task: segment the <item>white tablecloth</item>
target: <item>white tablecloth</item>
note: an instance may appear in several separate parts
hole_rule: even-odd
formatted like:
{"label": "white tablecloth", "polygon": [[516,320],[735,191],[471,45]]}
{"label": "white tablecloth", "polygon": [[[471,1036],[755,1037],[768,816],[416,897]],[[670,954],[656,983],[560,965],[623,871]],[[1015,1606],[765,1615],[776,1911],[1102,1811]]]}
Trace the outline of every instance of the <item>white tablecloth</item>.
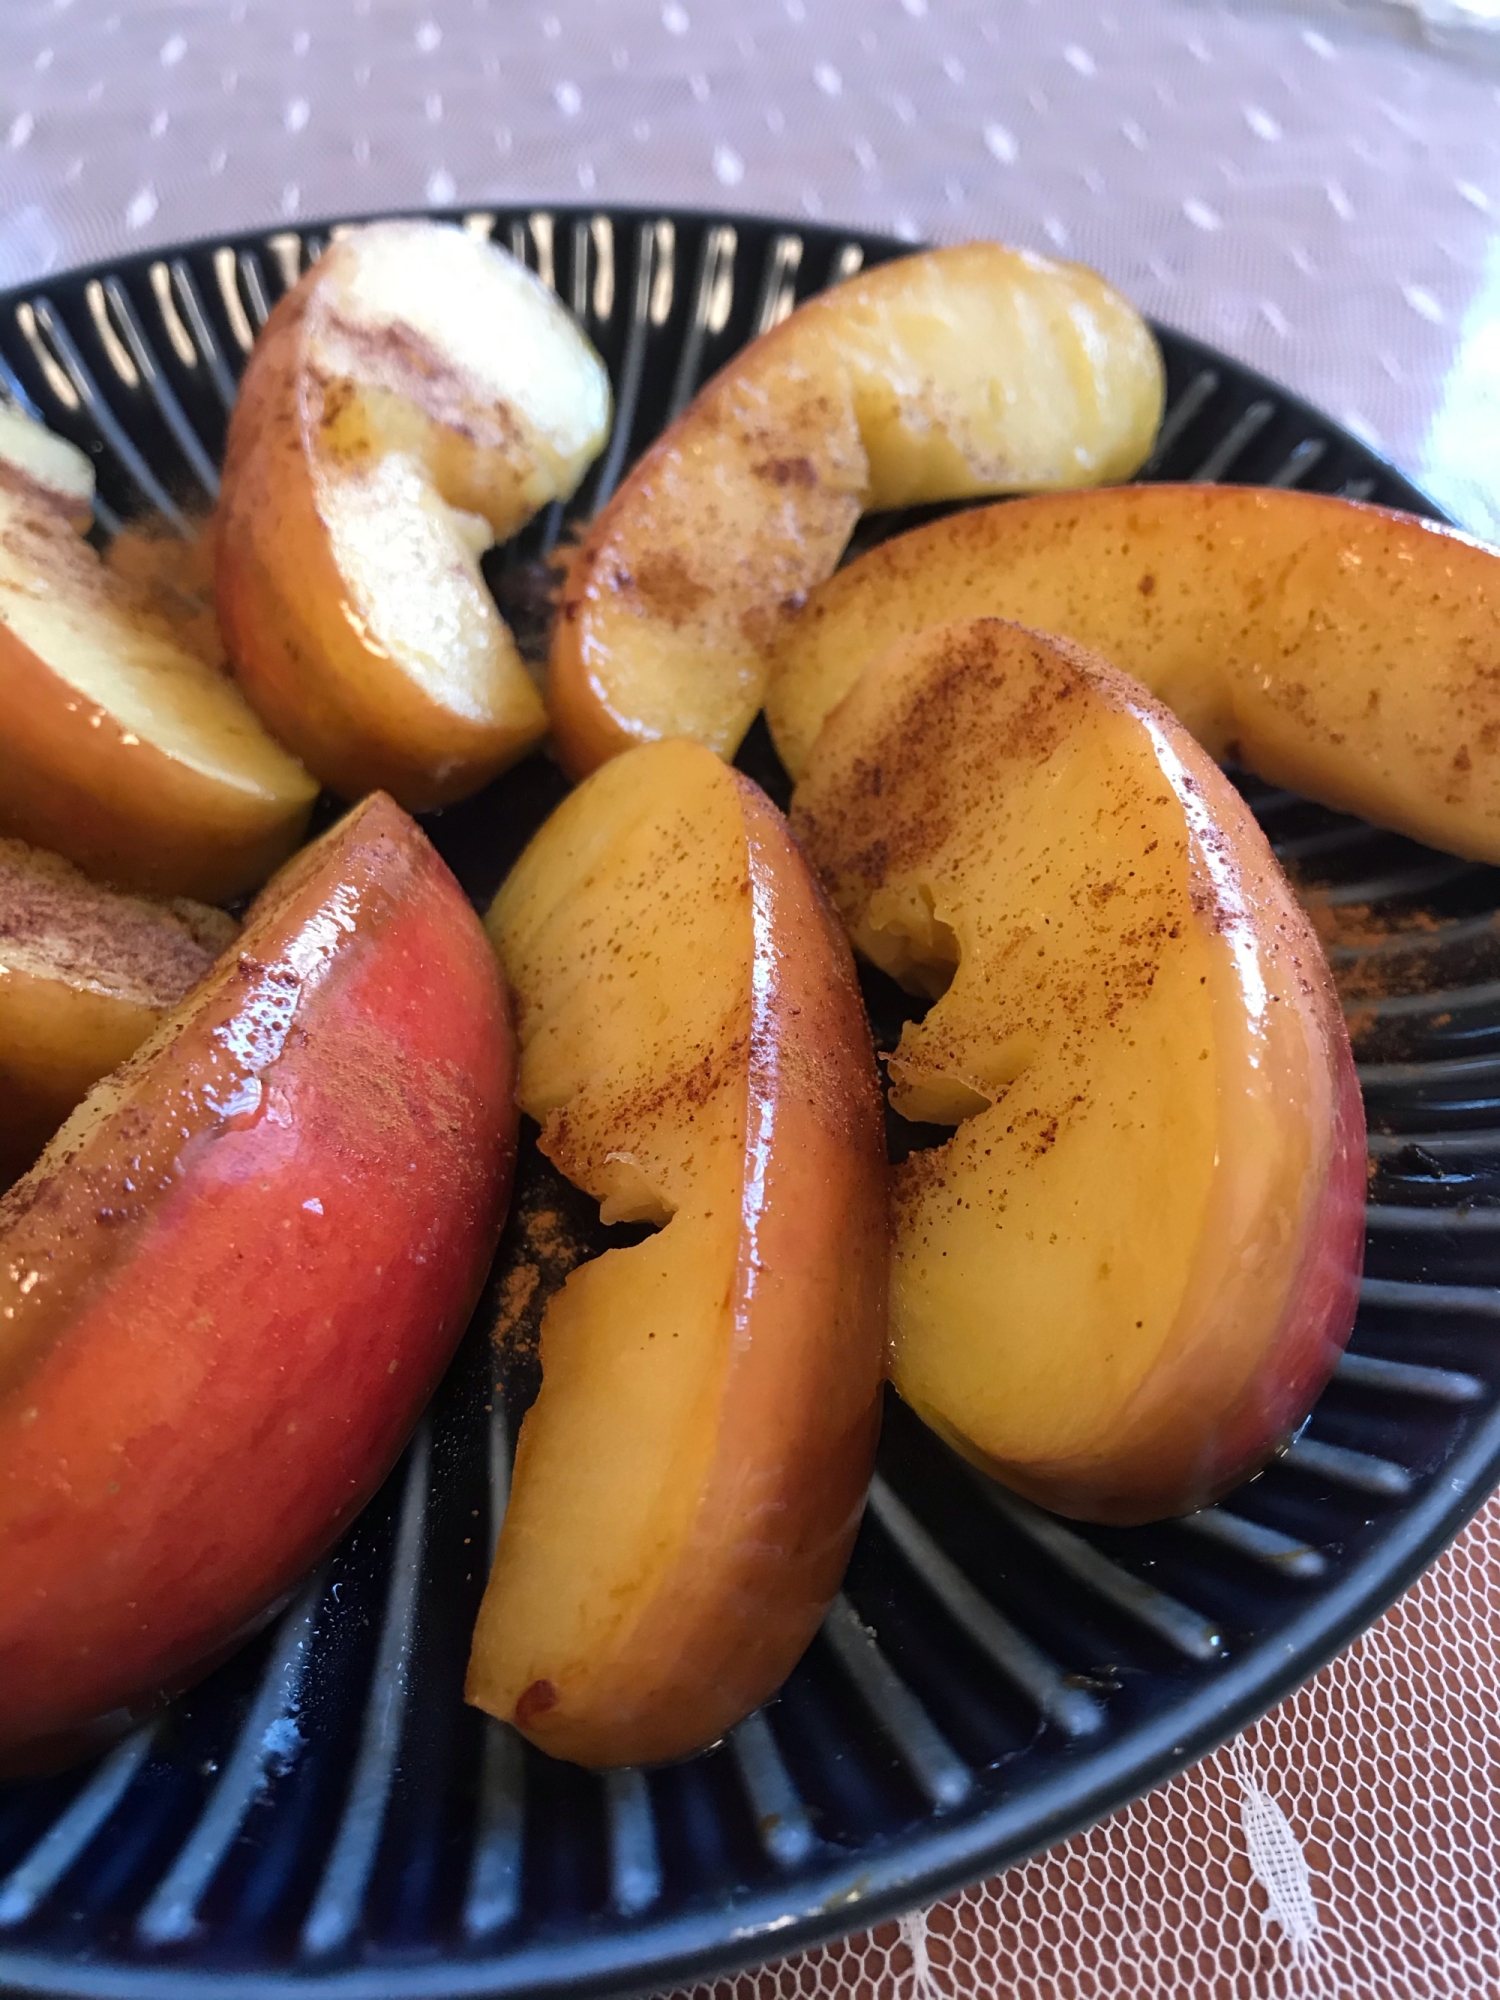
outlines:
{"label": "white tablecloth", "polygon": [[1127,0],[452,0],[136,0],[10,0],[0,18],[0,284],[126,248],[253,224],[418,203],[536,198],[717,204],[846,221],[941,240],[992,232],[1095,262],[1151,312],[1218,343],[1309,396],[1382,449],[1470,525],[1500,534],[1500,65],[1468,65],[1368,30],[1364,16]]}

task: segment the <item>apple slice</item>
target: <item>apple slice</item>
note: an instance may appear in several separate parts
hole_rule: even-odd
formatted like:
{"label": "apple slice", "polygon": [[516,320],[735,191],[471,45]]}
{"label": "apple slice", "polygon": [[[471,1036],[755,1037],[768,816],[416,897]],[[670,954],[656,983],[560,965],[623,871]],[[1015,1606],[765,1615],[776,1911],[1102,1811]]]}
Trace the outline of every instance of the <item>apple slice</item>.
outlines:
{"label": "apple slice", "polygon": [[490,948],[467,901],[420,831],[378,794],[294,859],[253,907],[237,946],[124,1067],[94,1087],[31,1172],[0,1201],[0,1764],[56,1760],[194,1675],[252,1625],[337,1535],[387,1472],[460,1335],[496,1244],[514,1151],[513,1048],[505,993]]}
{"label": "apple slice", "polygon": [[94,1082],[124,1061],[209,969],[239,929],[226,913],[184,900],[164,903],[121,894],[96,885],[59,857],[0,838],[0,1189],[28,1166]]}
{"label": "apple slice", "polygon": [[214,598],[214,564],[215,518],[210,514],[191,523],[187,534],[160,517],[146,516],[127,522],[110,542],[104,556],[106,567],[125,580],[153,613],[167,625],[180,645],[220,673],[228,669]]}
{"label": "apple slice", "polygon": [[847,947],[781,817],[756,788],[700,747],[681,741],[646,747],[612,764],[568,798],[536,837],[498,897],[488,920],[517,998],[523,1108],[542,1122],[542,1150],[600,1203],[603,1219],[661,1222],[657,1234],[579,1267],[548,1305],[541,1332],[542,1388],[520,1431],[511,1496],[474,1640],[467,1696],[555,1756],[598,1767],[673,1759],[709,1744],[778,1687],[805,1648],[839,1584],[862,1510],[878,1429],[887,1261],[884,1138],[871,1046]]}
{"label": "apple slice", "polygon": [[548,701],[557,751],[575,776],[640,740],[688,734],[731,757],[765,696],[768,651],[807,591],[832,573],[862,511],[1013,490],[1079,486],[1129,476],[1148,454],[1161,414],[1164,375],[1153,335],[1128,303],[1093,272],[987,242],[902,259],[858,276],[809,301],[730,362],[642,459],[596,522],[574,560],[562,598],[550,655]]}
{"label": "apple slice", "polygon": [[546,730],[544,706],[479,572],[479,554],[513,534],[546,502],[570,496],[608,431],[609,383],[599,358],[549,289],[501,248],[450,226],[391,221],[348,232],[277,305],[253,351],[230,427],[218,530],[217,602],[230,659],[244,690],[268,724],[330,788],[349,798],[382,786],[415,811],[468,795],[529,749]]}
{"label": "apple slice", "polygon": [[16,477],[47,495],[81,533],[89,527],[92,517],[95,483],[93,464],[84,452],[17,407],[0,402],[0,462]]}
{"label": "apple slice", "polygon": [[291,852],[302,835],[317,788],[306,772],[270,738],[235,687],[187,648],[129,581],[107,569],[77,531],[80,500],[75,487],[39,484],[46,466],[0,458],[0,831],[64,855],[95,876],[126,888],[219,901],[256,886]]}
{"label": "apple slice", "polygon": [[880,545],[817,590],[783,640],[766,706],[777,748],[793,776],[804,766],[822,722],[873,656],[900,637],[954,619],[991,614],[1075,638],[1145,682],[1216,757],[1229,751],[1260,776],[1430,843],[1479,859],[1500,861],[1500,555],[1454,532],[1400,513],[1327,496],[1238,487],[1144,485],[1086,494],[1037,497],[956,515]]}
{"label": "apple slice", "polygon": [[824,727],[794,798],[794,821],[861,951],[912,989],[941,995],[889,1058],[893,1106],[906,1117],[958,1125],[943,1147],[913,1153],[896,1172],[892,1313],[893,1381],[940,1434],[989,1472],[1048,1507],[1083,1518],[1132,1523],[1195,1509],[1233,1486],[1286,1441],[1328,1379],[1353,1322],[1363,1241],[1364,1123],[1347,1037],[1317,941],[1248,809],[1204,752],[1140,685],[1077,648],[992,619],[937,627],[878,656]]}

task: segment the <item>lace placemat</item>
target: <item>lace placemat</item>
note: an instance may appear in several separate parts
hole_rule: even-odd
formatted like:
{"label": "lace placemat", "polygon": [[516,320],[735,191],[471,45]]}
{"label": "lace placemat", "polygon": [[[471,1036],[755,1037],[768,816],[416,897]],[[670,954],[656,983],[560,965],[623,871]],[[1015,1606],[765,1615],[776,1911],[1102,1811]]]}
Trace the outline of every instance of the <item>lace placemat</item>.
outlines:
{"label": "lace placemat", "polygon": [[692,2000],[1263,2000],[1491,2000],[1500,1989],[1500,1804],[1495,1777],[1500,1744],[1500,1499],[1493,1500],[1401,1603],[1312,1681],[1242,1736],[1177,1779],[1057,1848],[931,1909],[827,1948],[696,1990]]}
{"label": "lace placemat", "polygon": [[[275,222],[436,202],[587,200],[727,206],[888,228],[912,239],[998,235],[1094,262],[1147,308],[1288,383],[1373,443],[1476,531],[1500,536],[1500,91],[1494,66],[1464,52],[1436,53],[1368,28],[1382,8],[1217,6],[1148,0],[735,0],[138,0],[25,0],[0,14],[0,284],[168,240]],[[724,1983],[715,1995],[950,1996],[1234,1995],[1486,1996],[1500,1992],[1495,1910],[1500,1868],[1492,1778],[1500,1753],[1496,1692],[1500,1507],[1493,1503],[1401,1605],[1298,1695],[1219,1755],[1072,1842],[905,1925]],[[1413,32],[1482,27],[1487,0],[1445,4],[1385,12]]]}

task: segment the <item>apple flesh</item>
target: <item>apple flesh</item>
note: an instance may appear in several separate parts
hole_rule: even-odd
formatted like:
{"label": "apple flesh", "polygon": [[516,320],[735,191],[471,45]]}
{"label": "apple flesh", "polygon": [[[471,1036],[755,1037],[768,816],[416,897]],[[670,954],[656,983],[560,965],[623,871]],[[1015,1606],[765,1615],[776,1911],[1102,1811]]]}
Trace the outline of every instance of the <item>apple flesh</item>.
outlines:
{"label": "apple flesh", "polygon": [[1347,1037],[1317,941],[1248,809],[1204,752],[1141,686],[1080,649],[993,619],[937,627],[878,656],[824,727],[794,798],[793,820],[861,951],[915,991],[940,995],[888,1061],[897,1112],[958,1127],[946,1145],[912,1154],[896,1172],[891,1371],[899,1392],[934,1428],[985,1470],[1042,1504],[1078,1518],[1139,1523],[1209,1503],[1263,1463],[1302,1420],[1333,1369],[1353,1322],[1363,1241],[1364,1123]]}
{"label": "apple flesh", "polygon": [[61,854],[98,878],[128,889],[218,901],[257,886],[293,850],[304,829],[317,788],[304,770],[271,740],[233,685],[188,649],[127,580],[107,569],[77,531],[77,499],[42,485],[9,462],[0,462],[0,832]]}
{"label": "apple flesh", "polygon": [[54,505],[81,533],[89,527],[92,516],[95,484],[93,465],[85,453],[32,417],[10,405],[0,404],[0,460],[15,477],[50,497]]}
{"label": "apple flesh", "polygon": [[599,358],[556,299],[527,268],[497,246],[450,226],[391,221],[348,232],[276,306],[252,353],[230,426],[217,531],[217,604],[233,672],[263,719],[330,788],[348,798],[382,787],[413,811],[436,807],[476,790],[538,741],[547,726],[542,702],[479,571],[479,555],[516,532],[546,502],[570,496],[608,431],[609,383]]}
{"label": "apple flesh", "polygon": [[953,619],[993,615],[1075,639],[1144,682],[1215,757],[1230,753],[1263,778],[1461,855],[1500,861],[1500,555],[1453,531],[1364,503],[1278,489],[1151,484],[1083,494],[1035,497],[953,516],[882,544],[814,592],[776,659],[766,713],[781,757],[794,776],[804,767],[822,723],[876,653],[900,638]]}
{"label": "apple flesh", "polygon": [[861,512],[1007,491],[1085,485],[1129,476],[1148,454],[1161,414],[1164,373],[1153,335],[1128,303],[1093,272],[988,242],[897,259],[813,298],[734,358],[644,456],[591,528],[570,569],[552,639],[547,697],[556,749],[575,777],[638,741],[688,734],[729,758],[762,705],[770,647],[806,592],[833,572]]}
{"label": "apple flesh", "polygon": [[389,1470],[464,1327],[497,1240],[514,1154],[513,1045],[504,988],[477,917],[421,832],[378,794],[299,855],[263,893],[235,948],[127,1064],[93,1088],[32,1171],[0,1201],[0,1767],[53,1761],[206,1667],[274,1603],[339,1533]]}
{"label": "apple flesh", "polygon": [[191,523],[186,534],[159,517],[148,516],[129,521],[113,536],[103,557],[107,568],[121,579],[172,632],[179,645],[222,674],[228,669],[214,598],[214,517],[210,514]]}
{"label": "apple flesh", "polygon": [[92,883],[62,858],[0,838],[0,1189],[31,1165],[51,1136],[97,1080],[125,1060],[210,968],[239,928],[224,912],[182,900],[166,903],[121,894]]}
{"label": "apple flesh", "polygon": [[611,764],[569,797],[539,833],[499,895],[488,921],[517,998],[523,1108],[542,1122],[542,1150],[601,1203],[603,1219],[662,1223],[650,1238],[579,1267],[548,1305],[541,1333],[542,1388],[520,1431],[512,1491],[470,1658],[467,1697],[556,1756],[594,1767],[665,1761],[707,1746],[779,1687],[813,1635],[841,1579],[863,1506],[878,1429],[887,1265],[884,1137],[872,1051],[848,949],[781,817],[758,790],[699,746],[681,740],[644,748]]}

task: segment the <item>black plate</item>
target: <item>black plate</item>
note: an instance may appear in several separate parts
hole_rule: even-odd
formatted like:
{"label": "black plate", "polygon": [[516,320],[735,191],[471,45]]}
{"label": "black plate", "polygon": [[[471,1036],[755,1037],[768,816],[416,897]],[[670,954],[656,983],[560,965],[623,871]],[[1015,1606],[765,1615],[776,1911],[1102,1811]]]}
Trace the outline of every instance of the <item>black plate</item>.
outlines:
{"label": "black plate", "polygon": [[[1293,1450],[1210,1515],[1148,1529],[1079,1531],[982,1486],[892,1402],[874,1499],[839,1606],[779,1699],[712,1752],[677,1768],[597,1779],[547,1760],[461,1704],[462,1668],[506,1471],[507,1407],[491,1388],[488,1304],[393,1479],[278,1626],[92,1770],[0,1791],[0,1980],[47,1992],[160,1999],[280,1993],[290,1984],[346,1995],[603,1993],[719,1971],[858,1927],[1020,1858],[1159,1782],[1276,1701],[1377,1615],[1474,1511],[1500,1472],[1500,877],[1253,784],[1246,790],[1284,858],[1338,906],[1371,907],[1390,938],[1334,951],[1340,972],[1372,992],[1354,1013],[1375,1161],[1365,1295],[1350,1355]],[[0,350],[12,389],[97,457],[102,526],[147,508],[203,508],[251,330],[327,233],[322,230],[186,246],[0,297]],[[473,217],[537,266],[579,314],[615,376],[619,424],[576,506],[586,514],[707,372],[796,298],[903,247],[886,240],[735,218],[557,212]],[[1165,330],[1170,409],[1150,475],[1296,484],[1436,513],[1420,494],[1318,413],[1201,345]],[[475,801],[432,819],[429,830],[476,898],[484,899],[562,784],[540,758]],[[502,602],[525,607],[531,563],[562,526],[554,509],[496,567]],[[567,1202],[534,1152],[522,1168],[521,1203]],[[763,737],[747,753],[759,776],[778,782]]]}

